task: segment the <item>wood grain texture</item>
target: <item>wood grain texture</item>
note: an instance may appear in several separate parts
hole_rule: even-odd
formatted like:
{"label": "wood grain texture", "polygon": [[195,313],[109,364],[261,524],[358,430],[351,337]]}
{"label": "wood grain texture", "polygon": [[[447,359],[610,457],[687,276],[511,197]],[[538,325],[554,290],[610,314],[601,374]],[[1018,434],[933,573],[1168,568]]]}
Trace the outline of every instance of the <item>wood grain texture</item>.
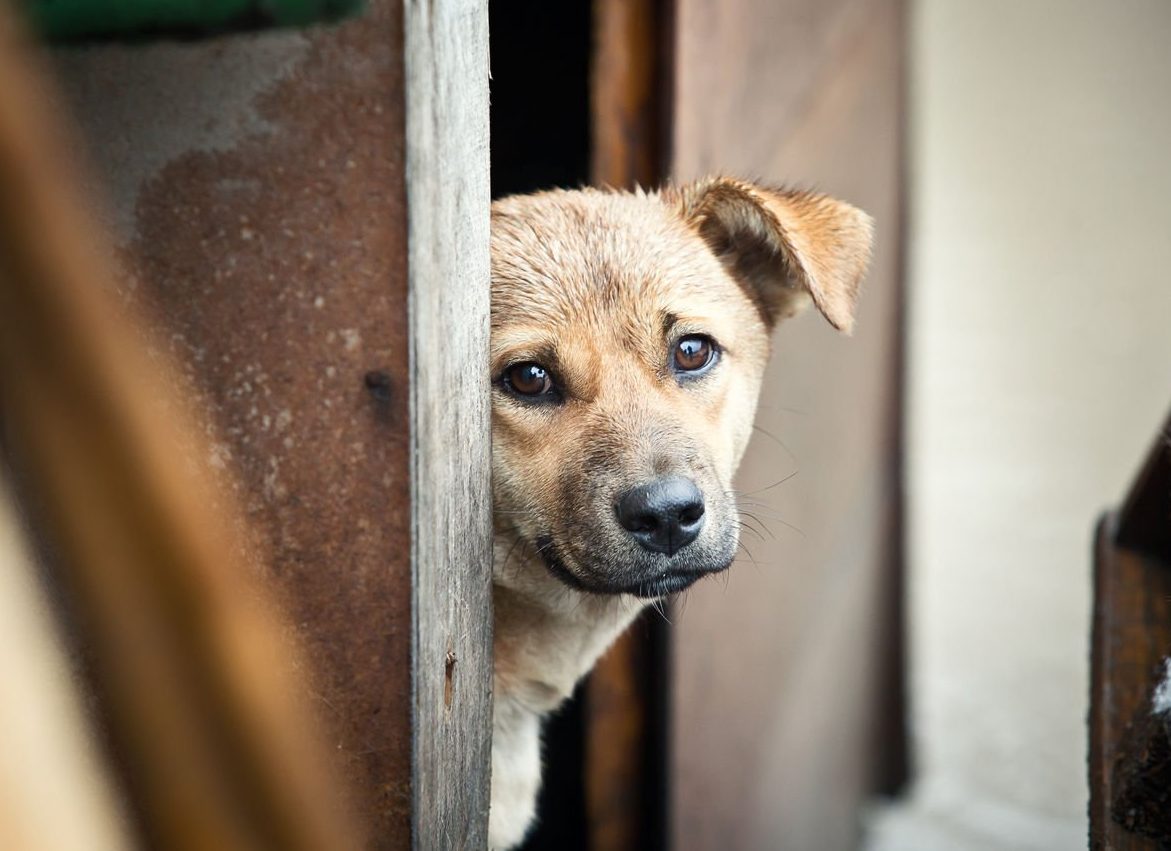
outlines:
{"label": "wood grain texture", "polygon": [[902,3],[849,0],[680,0],[677,10],[674,102],[673,173],[679,181],[715,171],[816,188],[865,208],[876,220],[877,240],[852,339],[835,334],[815,312],[780,325],[765,378],[755,434],[735,485],[745,499],[744,551],[725,584],[710,583],[690,590],[674,624],[671,835],[675,849],[771,848],[831,850],[856,846],[858,806],[877,788],[895,785],[881,767],[897,760],[902,719],[898,620],[900,471],[899,467],[902,233]]}
{"label": "wood grain texture", "polygon": [[422,849],[482,848],[486,845],[491,735],[491,522],[488,354],[489,312],[489,268],[488,57],[487,4],[481,0],[405,0],[405,33],[408,242],[411,338],[412,571],[414,590],[413,688],[414,847]]}
{"label": "wood grain texture", "polygon": [[1095,544],[1093,629],[1092,633],[1089,780],[1090,847],[1095,851],[1156,851],[1159,843],[1127,831],[1119,822],[1114,806],[1119,790],[1119,758],[1123,752],[1123,741],[1134,722],[1150,713],[1150,696],[1165,660],[1171,653],[1171,565],[1119,545],[1117,540],[1118,516],[1110,513],[1099,522]]}

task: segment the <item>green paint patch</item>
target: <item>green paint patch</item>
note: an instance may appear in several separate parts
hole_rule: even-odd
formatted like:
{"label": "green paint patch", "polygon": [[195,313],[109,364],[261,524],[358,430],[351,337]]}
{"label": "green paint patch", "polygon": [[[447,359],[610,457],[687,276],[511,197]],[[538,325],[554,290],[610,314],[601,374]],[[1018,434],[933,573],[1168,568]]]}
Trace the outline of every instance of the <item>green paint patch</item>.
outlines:
{"label": "green paint patch", "polygon": [[47,40],[54,42],[72,42],[105,39],[135,40],[158,36],[197,37],[234,31],[276,27],[303,27],[311,24],[335,21],[360,11],[364,0],[26,0],[26,9],[34,30]]}

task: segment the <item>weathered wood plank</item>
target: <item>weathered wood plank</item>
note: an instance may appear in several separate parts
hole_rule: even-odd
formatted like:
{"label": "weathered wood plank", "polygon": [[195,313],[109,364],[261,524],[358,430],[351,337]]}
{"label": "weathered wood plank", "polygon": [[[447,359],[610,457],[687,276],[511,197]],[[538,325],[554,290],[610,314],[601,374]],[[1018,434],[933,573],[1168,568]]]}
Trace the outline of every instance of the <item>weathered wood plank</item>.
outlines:
{"label": "weathered wood plank", "polygon": [[413,633],[413,845],[421,849],[483,848],[486,843],[491,725],[491,521],[488,356],[489,302],[488,230],[489,218],[487,3],[480,0],[405,0],[405,32],[408,247],[412,368],[411,401]]}
{"label": "weathered wood plank", "polygon": [[857,845],[857,809],[869,794],[896,786],[903,768],[899,595],[901,308],[903,185],[902,175],[904,14],[900,0],[678,0],[672,173],[682,181],[714,170],[809,186],[851,201],[876,218],[876,252],[863,289],[855,337],[842,339],[814,314],[783,323],[774,337],[774,356],[766,372],[754,436],[735,484],[745,498],[745,549],[723,587],[714,583],[691,590],[673,628],[671,813],[674,845],[682,850],[751,847],[843,849]]}

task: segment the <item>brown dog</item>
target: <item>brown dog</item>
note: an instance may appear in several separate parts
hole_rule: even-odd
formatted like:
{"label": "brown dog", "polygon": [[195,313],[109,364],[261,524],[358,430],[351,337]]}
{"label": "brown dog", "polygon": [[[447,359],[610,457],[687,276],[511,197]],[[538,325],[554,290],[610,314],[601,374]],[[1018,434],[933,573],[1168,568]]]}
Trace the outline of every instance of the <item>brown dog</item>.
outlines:
{"label": "brown dog", "polygon": [[738,545],[738,518],[730,482],[749,438],[773,326],[811,300],[833,326],[849,332],[871,245],[871,220],[850,205],[815,194],[771,189],[720,177],[659,192],[559,191],[501,199],[492,209],[492,286],[493,466],[495,514],[495,695],[490,832],[491,848],[508,849],[522,841],[532,821],[540,779],[540,729],[543,717],[560,704],[613,640],[649,602],[729,567]]}

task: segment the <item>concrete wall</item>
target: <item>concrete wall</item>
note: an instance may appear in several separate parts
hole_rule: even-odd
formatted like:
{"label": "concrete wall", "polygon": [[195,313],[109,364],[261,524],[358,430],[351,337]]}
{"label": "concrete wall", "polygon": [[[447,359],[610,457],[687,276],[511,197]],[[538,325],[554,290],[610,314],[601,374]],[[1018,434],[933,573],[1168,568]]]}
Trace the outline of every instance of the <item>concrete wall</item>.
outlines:
{"label": "concrete wall", "polygon": [[980,3],[921,0],[914,7],[912,71],[912,181],[909,415],[913,701],[920,778],[913,801],[876,819],[871,849],[1045,849],[1085,847],[1090,539],[1095,514],[1120,496],[1171,403],[1171,39],[1171,7],[1157,0],[1108,3],[1065,0],[996,0]]}

